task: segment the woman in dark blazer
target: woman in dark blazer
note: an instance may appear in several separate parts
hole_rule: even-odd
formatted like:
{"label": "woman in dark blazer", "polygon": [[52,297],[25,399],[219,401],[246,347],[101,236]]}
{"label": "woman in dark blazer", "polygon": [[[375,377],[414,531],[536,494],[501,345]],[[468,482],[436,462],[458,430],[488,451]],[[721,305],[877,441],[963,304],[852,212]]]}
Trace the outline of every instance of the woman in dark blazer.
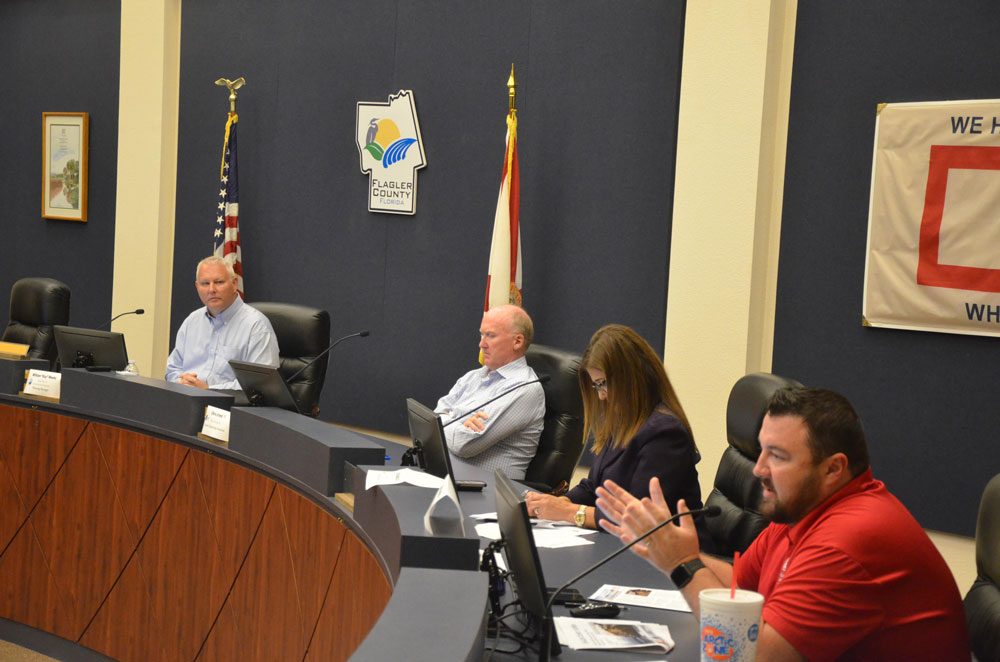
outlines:
{"label": "woman in dark blazer", "polygon": [[[589,528],[598,528],[598,521],[604,515],[595,506],[596,488],[609,478],[639,498],[648,496],[651,477],[658,477],[668,503],[675,513],[678,499],[684,499],[689,510],[702,507],[696,464],[700,458],[689,424],[660,358],[645,340],[628,326],[606,325],[594,334],[582,358],[579,377],[584,406],[584,437],[593,437],[593,451],[596,457],[588,476],[563,497],[530,492],[526,496],[527,511],[534,517],[575,523]],[[700,520],[696,519],[702,541],[709,541]]]}

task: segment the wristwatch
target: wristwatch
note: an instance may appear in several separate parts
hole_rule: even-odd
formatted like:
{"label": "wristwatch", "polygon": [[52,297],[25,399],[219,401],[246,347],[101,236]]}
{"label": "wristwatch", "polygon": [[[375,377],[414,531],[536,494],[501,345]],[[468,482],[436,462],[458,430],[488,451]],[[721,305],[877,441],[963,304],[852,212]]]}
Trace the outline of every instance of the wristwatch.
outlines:
{"label": "wristwatch", "polygon": [[586,515],[587,505],[581,505],[578,509],[574,516],[574,522],[576,526],[581,527],[585,527],[586,521]]}
{"label": "wristwatch", "polygon": [[695,558],[676,567],[670,574],[670,578],[678,590],[687,585],[693,578],[695,573],[699,570],[706,567],[700,558]]}

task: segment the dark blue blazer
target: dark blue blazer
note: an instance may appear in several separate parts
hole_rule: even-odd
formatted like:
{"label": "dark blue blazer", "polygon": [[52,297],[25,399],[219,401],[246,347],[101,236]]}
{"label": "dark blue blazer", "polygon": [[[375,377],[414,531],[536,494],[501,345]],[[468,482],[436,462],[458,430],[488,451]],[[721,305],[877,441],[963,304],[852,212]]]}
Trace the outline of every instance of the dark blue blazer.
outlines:
{"label": "dark blue blazer", "polygon": [[[606,446],[595,459],[588,476],[567,493],[572,502],[583,505],[596,506],[596,488],[609,478],[638,498],[649,497],[649,482],[652,477],[658,477],[666,500],[672,512],[677,513],[677,500],[684,499],[688,509],[702,508],[702,503],[696,465],[700,458],[690,433],[673,414],[655,410],[632,439],[623,447]],[[703,551],[712,552],[711,546],[701,518],[696,519]],[[597,521],[605,516],[598,508],[595,513]]]}

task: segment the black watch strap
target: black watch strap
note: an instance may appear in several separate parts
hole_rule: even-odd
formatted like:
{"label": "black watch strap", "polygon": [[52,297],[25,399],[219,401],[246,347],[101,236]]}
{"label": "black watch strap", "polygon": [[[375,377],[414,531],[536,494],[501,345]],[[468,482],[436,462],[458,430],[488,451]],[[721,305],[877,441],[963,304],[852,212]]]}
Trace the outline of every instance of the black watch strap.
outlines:
{"label": "black watch strap", "polygon": [[699,570],[706,567],[700,558],[695,558],[676,567],[670,574],[670,578],[678,590],[687,585],[693,578],[695,573]]}

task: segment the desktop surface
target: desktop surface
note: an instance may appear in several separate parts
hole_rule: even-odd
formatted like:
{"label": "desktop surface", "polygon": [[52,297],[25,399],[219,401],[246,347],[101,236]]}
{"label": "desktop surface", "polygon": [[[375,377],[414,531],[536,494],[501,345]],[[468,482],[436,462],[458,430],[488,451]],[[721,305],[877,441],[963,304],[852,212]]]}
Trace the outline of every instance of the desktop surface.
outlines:
{"label": "desktop surface", "polygon": [[[553,549],[539,547],[538,552],[546,582],[550,588],[555,588],[621,547],[620,541],[612,535],[599,531],[587,536],[593,545]],[[611,584],[663,589],[673,589],[670,580],[644,560],[629,552],[614,559],[573,585],[587,598],[603,584]],[[666,656],[672,661],[699,660],[699,629],[696,619],[689,613],[630,606],[622,611],[618,619],[667,624],[676,647]],[[456,477],[460,479],[486,480],[487,486],[483,492],[463,492],[458,495],[465,516],[486,512],[495,512],[493,477],[453,456],[452,461]],[[639,657],[648,657],[648,653],[609,651],[578,651],[564,646],[558,660],[633,660]],[[513,641],[487,639],[484,657],[489,655],[489,650],[496,644],[498,649],[490,659],[497,660],[537,660],[537,651],[523,651],[517,654],[501,653],[503,649],[517,648]],[[553,616],[569,616],[569,609],[563,606],[553,606]],[[482,539],[481,548],[490,542]],[[474,520],[466,523],[474,525]]]}

